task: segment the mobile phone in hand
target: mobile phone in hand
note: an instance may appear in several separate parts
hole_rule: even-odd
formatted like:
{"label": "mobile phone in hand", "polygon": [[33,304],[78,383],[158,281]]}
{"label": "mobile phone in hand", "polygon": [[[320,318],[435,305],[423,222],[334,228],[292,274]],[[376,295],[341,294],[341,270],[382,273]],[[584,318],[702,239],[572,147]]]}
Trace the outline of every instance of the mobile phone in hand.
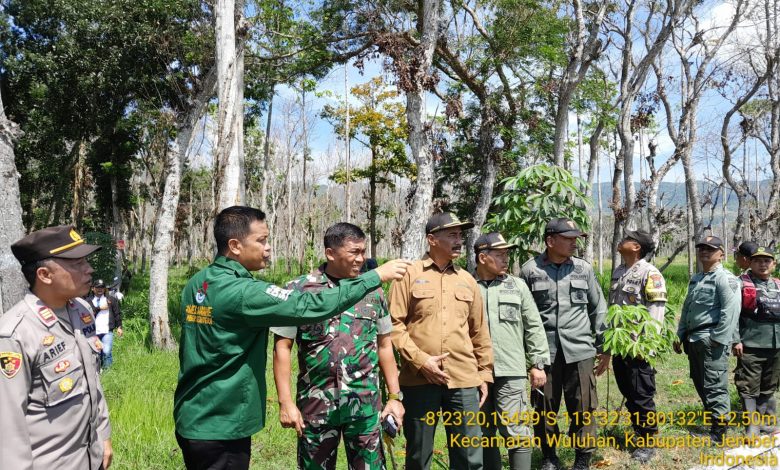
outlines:
{"label": "mobile phone in hand", "polygon": [[382,422],[382,429],[389,437],[394,438],[396,437],[398,431],[398,427],[396,422],[392,415],[387,415]]}

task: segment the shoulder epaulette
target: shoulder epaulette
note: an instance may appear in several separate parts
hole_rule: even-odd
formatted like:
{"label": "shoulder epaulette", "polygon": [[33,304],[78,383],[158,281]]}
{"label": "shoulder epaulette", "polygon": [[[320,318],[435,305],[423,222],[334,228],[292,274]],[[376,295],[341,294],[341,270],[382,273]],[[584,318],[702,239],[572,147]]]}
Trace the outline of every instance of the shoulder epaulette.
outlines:
{"label": "shoulder epaulette", "polygon": [[23,312],[19,312],[15,314],[11,314],[7,313],[0,317],[0,337],[11,337],[13,333],[19,324],[22,320],[24,316]]}

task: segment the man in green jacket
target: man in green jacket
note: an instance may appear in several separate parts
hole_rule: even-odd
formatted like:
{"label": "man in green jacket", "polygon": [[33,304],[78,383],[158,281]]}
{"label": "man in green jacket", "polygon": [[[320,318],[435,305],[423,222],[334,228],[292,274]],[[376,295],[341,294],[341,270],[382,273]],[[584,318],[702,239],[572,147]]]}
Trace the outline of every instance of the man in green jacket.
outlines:
{"label": "man in green jacket", "polygon": [[[595,450],[596,423],[592,416],[598,405],[595,377],[602,374],[608,369],[611,358],[602,348],[605,329],[606,303],[603,293],[590,263],[574,256],[579,238],[587,236],[571,219],[557,218],[548,222],[544,232],[545,251],[524,264],[521,270],[521,277],[530,288],[545,328],[550,354],[551,366],[546,368],[547,378],[543,395],[533,394],[536,411],[541,414],[557,414],[563,395],[569,416],[583,416],[569,421],[569,433],[576,451],[573,470],[585,470],[589,468],[592,454]],[[560,469],[554,437],[560,433],[556,418],[539,420],[535,427],[535,435],[540,438],[543,457],[542,470]]]}
{"label": "man in green jacket", "polygon": [[[483,437],[492,438],[498,429],[508,449],[510,470],[531,470],[531,429],[526,382],[530,381],[532,390],[543,387],[546,381],[545,366],[549,365],[549,352],[545,331],[536,305],[528,287],[521,279],[507,274],[509,263],[509,250],[514,249],[517,245],[507,243],[498,231],[479,236],[474,245],[477,263],[476,277],[482,296],[494,352],[494,382],[488,386],[488,397],[482,408],[485,423],[482,427]],[[501,458],[499,447],[484,447],[483,452],[483,464],[486,469],[501,469]],[[526,364],[526,357],[530,359],[530,364]]]}
{"label": "man in green jacket", "polygon": [[780,280],[772,276],[776,264],[773,252],[764,247],[757,247],[751,256],[750,270],[742,275],[741,302],[741,312],[739,320],[739,340],[734,347],[734,353],[738,360],[735,376],[735,383],[742,402],[745,414],[748,435],[755,436],[761,431],[772,431],[775,423],[774,408],[770,403],[780,383]]}
{"label": "man in green jacket", "polygon": [[287,290],[253,278],[251,272],[265,268],[270,258],[269,232],[263,211],[245,206],[232,206],[220,212],[215,220],[214,231],[218,255],[214,262],[193,276],[183,290],[181,304],[180,372],[174,399],[174,415],[176,435],[187,469],[249,469],[250,436],[263,428],[266,400],[265,368],[269,326],[295,326],[323,320],[349,308],[387,280],[401,279],[410,263],[402,260],[395,260],[357,278],[343,281],[339,286],[316,293]]}
{"label": "man in green jacket", "polygon": [[728,391],[728,357],[732,339],[735,335],[740,308],[739,280],[723,267],[721,263],[724,256],[723,244],[720,238],[708,235],[696,245],[697,256],[703,267],[703,271],[694,275],[689,282],[688,292],[683,304],[677,335],[679,339],[674,345],[676,352],[682,353],[683,348],[688,356],[691,376],[698,394],[703,403],[705,417],[711,424],[709,436],[714,443],[721,443],[726,431],[726,420],[730,410],[730,399]]}

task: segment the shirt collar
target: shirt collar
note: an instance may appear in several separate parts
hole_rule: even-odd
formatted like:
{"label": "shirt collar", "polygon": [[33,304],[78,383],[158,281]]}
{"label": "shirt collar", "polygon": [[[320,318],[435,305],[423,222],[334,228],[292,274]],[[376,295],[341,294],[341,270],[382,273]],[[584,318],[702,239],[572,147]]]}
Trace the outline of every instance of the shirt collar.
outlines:
{"label": "shirt collar", "polygon": [[[542,265],[546,265],[555,264],[550,261],[549,260],[547,256],[547,252],[546,250],[540,254],[542,263]],[[560,264],[573,264],[573,261],[571,257],[564,262]]]}
{"label": "shirt collar", "polygon": [[445,272],[450,268],[457,273],[460,268],[453,264],[452,260],[443,270],[439,270],[438,266],[431,258],[427,252],[422,259],[423,264],[423,268],[426,269],[433,267],[441,272]]}
{"label": "shirt collar", "polygon": [[230,270],[237,274],[240,277],[244,277],[253,278],[252,274],[242,265],[237,261],[233,259],[227,257],[223,255],[218,255],[214,260],[213,264]]}

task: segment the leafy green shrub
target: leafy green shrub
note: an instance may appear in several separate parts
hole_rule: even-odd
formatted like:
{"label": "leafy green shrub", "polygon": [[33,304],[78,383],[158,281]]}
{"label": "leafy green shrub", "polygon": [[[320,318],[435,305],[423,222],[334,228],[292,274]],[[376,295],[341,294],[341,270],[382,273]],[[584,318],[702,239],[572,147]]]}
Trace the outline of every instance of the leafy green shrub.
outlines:
{"label": "leafy green shrub", "polygon": [[671,309],[667,309],[663,324],[652,317],[644,305],[634,306],[612,305],[608,311],[606,321],[608,328],[604,335],[604,351],[616,356],[644,359],[654,368],[660,358],[671,351],[676,338],[675,315]]}
{"label": "leafy green shrub", "polygon": [[522,169],[517,175],[502,180],[503,192],[493,200],[497,212],[490,217],[485,229],[491,231],[499,231],[512,243],[518,244],[518,249],[512,251],[512,260],[526,261],[535,255],[534,248],[542,242],[545,227],[550,218],[565,217],[572,219],[581,229],[586,231],[590,225],[587,208],[591,203],[581,189],[586,183],[561,167],[541,164]]}

